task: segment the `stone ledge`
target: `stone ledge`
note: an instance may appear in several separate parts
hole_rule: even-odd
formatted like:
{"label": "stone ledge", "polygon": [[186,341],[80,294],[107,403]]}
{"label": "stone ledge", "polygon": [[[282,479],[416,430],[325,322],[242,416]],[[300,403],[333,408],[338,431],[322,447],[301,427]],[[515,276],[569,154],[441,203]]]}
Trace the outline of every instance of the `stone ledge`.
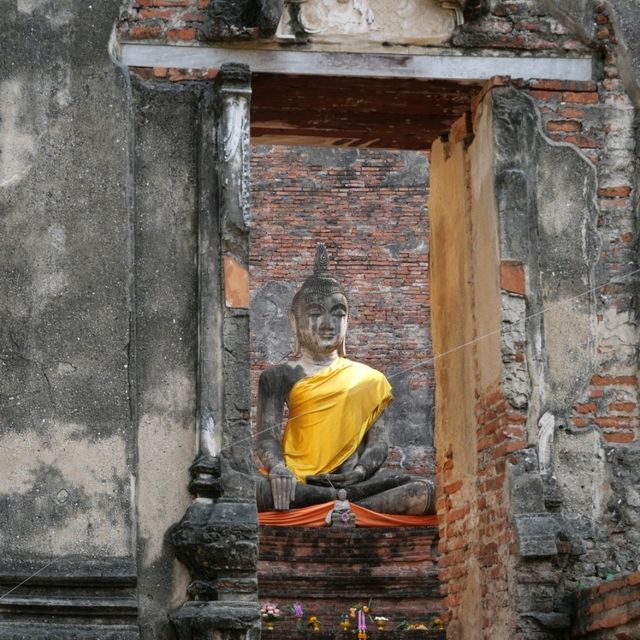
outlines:
{"label": "stone ledge", "polygon": [[50,622],[37,624],[22,620],[14,622],[0,622],[0,640],[140,640],[138,625],[104,625],[54,624]]}

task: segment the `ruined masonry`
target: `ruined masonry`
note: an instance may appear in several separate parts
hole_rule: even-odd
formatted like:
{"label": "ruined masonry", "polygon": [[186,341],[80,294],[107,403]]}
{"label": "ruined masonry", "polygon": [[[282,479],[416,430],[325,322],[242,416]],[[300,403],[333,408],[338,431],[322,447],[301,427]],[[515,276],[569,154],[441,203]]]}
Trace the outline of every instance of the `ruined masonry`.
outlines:
{"label": "ruined masonry", "polygon": [[[325,621],[315,638],[342,638],[336,619],[356,600],[396,615],[391,626],[369,638],[640,639],[640,462],[638,392],[638,110],[640,103],[640,8],[619,0],[402,0],[108,0],[92,3],[10,0],[5,4],[0,63],[0,575],[0,640],[246,640],[307,637],[289,621],[272,633],[261,624],[260,603],[299,601]],[[310,530],[258,526],[255,496],[254,414],[257,376],[290,353],[287,307],[319,240],[328,243],[354,300],[350,353],[386,373],[397,395],[386,424],[391,466],[436,479],[437,528]],[[397,629],[397,622],[431,621],[441,617],[447,631]]]}

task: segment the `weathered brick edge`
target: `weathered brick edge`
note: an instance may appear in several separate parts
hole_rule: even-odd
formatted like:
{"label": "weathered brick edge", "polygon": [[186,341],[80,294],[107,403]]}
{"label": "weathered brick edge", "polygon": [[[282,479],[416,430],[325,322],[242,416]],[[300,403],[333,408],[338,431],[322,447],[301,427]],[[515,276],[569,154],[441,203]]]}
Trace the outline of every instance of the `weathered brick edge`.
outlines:
{"label": "weathered brick edge", "polygon": [[572,632],[572,638],[618,638],[623,639],[640,637],[640,579],[640,571],[623,575],[613,580],[607,581],[582,592],[576,623]]}

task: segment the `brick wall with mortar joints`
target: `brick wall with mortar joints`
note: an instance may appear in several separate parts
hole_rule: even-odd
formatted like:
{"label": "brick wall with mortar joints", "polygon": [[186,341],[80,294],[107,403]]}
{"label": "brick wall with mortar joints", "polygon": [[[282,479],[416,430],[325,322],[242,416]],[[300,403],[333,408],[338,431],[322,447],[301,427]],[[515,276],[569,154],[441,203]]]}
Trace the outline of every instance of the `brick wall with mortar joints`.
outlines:
{"label": "brick wall with mortar joints", "polygon": [[633,572],[584,590],[580,594],[580,605],[578,611],[577,619],[572,631],[572,637],[599,640],[614,638],[625,640],[637,637],[637,632],[640,627],[640,572]]}
{"label": "brick wall with mortar joints", "polygon": [[523,425],[527,415],[515,409],[506,401],[501,388],[496,388],[478,399],[476,410],[478,468],[476,477],[470,481],[457,477],[453,458],[449,455],[441,456],[437,472],[438,512],[443,514],[440,523],[440,577],[451,623],[461,616],[461,607],[469,573],[469,558],[474,557],[479,563],[482,609],[482,633],[477,637],[493,637],[506,629],[514,632],[517,622],[510,590],[511,579],[509,573],[514,565],[516,550],[508,509],[507,464],[512,453],[527,446]]}
{"label": "brick wall with mortar joints", "polygon": [[618,74],[616,54],[612,46],[617,43],[604,3],[598,2],[595,8],[596,36],[604,54],[604,77],[598,81],[574,83],[555,81],[532,81],[526,84],[529,93],[537,102],[546,134],[553,140],[573,144],[596,166],[598,180],[597,205],[599,210],[598,227],[601,249],[596,275],[598,312],[597,347],[599,365],[593,376],[590,386],[576,404],[570,419],[575,428],[598,427],[607,442],[624,444],[637,439],[640,429],[638,404],[637,353],[639,336],[636,316],[635,285],[639,276],[633,276],[620,284],[610,281],[637,269],[637,196],[634,180],[636,164],[635,111]]}
{"label": "brick wall with mortar joints", "polygon": [[[290,282],[297,288],[312,271],[316,242],[326,242],[331,258],[331,268],[347,290],[352,309],[347,339],[347,357],[366,363],[390,376],[401,370],[412,369],[405,374],[409,389],[417,391],[434,385],[430,331],[428,256],[427,178],[422,184],[412,177],[403,186],[392,178],[407,172],[408,166],[401,152],[359,150],[327,150],[327,158],[335,154],[335,163],[330,159],[316,164],[303,148],[257,146],[253,151],[252,223],[250,265],[250,279],[252,295],[270,281]],[[433,472],[432,452],[416,450],[410,462],[416,472]],[[259,372],[274,363],[260,360],[252,343],[252,389],[255,394]],[[388,465],[397,467],[402,461],[402,452],[392,445]]]}
{"label": "brick wall with mortar joints", "polygon": [[193,41],[198,39],[198,33],[205,19],[205,10],[209,0],[131,0],[128,7],[122,11],[119,22],[119,31],[121,37],[131,40]]}
{"label": "brick wall with mortar joints", "polygon": [[[481,638],[501,637],[506,633],[517,638],[518,619],[513,588],[518,551],[511,522],[507,468],[513,454],[529,446],[525,429],[528,396],[522,396],[522,387],[514,382],[526,368],[524,345],[524,306],[525,281],[522,266],[501,265],[502,305],[501,351],[504,366],[501,384],[478,397],[475,412],[477,464],[477,475],[471,479],[458,476],[452,455],[438,456],[437,487],[441,555],[439,571],[450,624],[464,616],[462,607],[469,574],[469,558],[473,557],[479,567],[480,598],[482,603],[481,631],[476,631]],[[475,372],[480,372],[481,364],[475,344],[472,348]]]}
{"label": "brick wall with mortar joints", "polygon": [[528,0],[516,0],[503,2],[489,2],[490,8],[485,15],[460,26],[451,39],[450,46],[463,48],[482,49],[522,50],[546,52],[550,50],[568,52],[583,52],[590,48],[570,33],[569,29],[541,7],[541,3]]}

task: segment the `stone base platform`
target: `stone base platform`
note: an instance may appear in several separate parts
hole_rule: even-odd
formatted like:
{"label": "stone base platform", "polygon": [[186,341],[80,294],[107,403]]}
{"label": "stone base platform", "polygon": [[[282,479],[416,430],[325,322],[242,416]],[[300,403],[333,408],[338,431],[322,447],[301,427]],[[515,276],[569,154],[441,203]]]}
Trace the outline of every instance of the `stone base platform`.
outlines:
{"label": "stone base platform", "polygon": [[387,629],[377,633],[369,622],[369,637],[376,640],[402,638],[445,638],[435,630],[431,635],[424,631],[395,631],[404,620],[411,624],[427,623],[444,613],[437,575],[437,527],[377,528],[357,528],[353,529],[274,527],[261,526],[259,542],[258,581],[260,602],[269,601],[277,603],[285,614],[289,614],[291,605],[297,601],[304,607],[305,619],[310,615],[317,615],[322,625],[320,632],[294,631],[294,622],[290,617],[277,622],[275,631],[263,631],[264,638],[304,638],[307,634],[316,640],[354,637],[354,633],[342,633],[338,625],[340,618],[353,606],[369,605],[372,616],[379,615],[389,618]]}

